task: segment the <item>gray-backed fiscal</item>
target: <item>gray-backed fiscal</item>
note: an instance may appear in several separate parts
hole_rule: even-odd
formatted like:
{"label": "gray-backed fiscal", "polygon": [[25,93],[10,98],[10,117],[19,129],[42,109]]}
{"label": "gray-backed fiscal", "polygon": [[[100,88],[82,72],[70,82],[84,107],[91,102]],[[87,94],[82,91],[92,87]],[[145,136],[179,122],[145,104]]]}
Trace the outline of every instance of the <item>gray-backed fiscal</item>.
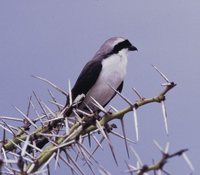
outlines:
{"label": "gray-backed fiscal", "polygon": [[[94,112],[100,111],[99,109],[94,103],[94,98],[101,106],[105,107],[116,94],[115,89],[120,92],[122,91],[124,80],[126,73],[128,58],[128,51],[137,51],[137,48],[131,44],[129,40],[122,37],[112,37],[103,43],[103,44],[90,61],[86,63],[79,76],[74,86],[71,91],[71,96],[72,102],[76,101],[80,96],[84,96],[83,100],[77,105],[78,109],[85,111],[89,111],[88,108]],[[65,107],[69,106],[69,95],[67,101]],[[72,112],[67,111],[65,115],[70,116]]]}

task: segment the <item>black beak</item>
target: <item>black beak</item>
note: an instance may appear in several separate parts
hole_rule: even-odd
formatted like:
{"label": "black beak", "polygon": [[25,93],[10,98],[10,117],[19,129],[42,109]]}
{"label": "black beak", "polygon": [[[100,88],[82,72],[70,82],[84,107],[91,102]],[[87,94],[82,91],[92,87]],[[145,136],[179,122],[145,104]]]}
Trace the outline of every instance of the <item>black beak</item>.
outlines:
{"label": "black beak", "polygon": [[130,51],[138,51],[138,50],[135,46],[131,45],[128,49]]}

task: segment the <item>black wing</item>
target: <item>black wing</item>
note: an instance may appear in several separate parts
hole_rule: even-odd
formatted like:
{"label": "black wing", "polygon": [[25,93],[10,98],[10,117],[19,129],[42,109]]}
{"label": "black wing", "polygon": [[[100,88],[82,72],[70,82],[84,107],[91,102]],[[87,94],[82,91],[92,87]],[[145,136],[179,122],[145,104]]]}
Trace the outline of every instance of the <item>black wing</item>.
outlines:
{"label": "black wing", "polygon": [[[83,94],[87,94],[87,93],[95,83],[98,78],[102,68],[101,60],[91,60],[85,65],[76,82],[72,90],[72,102],[78,95]],[[69,99],[68,98],[66,105],[68,105],[69,101]]]}
{"label": "black wing", "polygon": [[123,87],[123,80],[122,82],[118,88],[117,87],[117,92],[118,90],[121,94]]}

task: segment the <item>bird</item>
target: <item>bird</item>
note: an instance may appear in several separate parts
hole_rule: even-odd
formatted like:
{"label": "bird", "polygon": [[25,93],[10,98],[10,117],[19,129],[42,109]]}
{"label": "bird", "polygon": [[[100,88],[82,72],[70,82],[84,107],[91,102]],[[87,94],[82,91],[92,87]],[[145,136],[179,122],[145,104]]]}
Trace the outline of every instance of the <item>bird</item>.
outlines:
{"label": "bird", "polygon": [[[123,37],[111,37],[103,43],[92,59],[86,63],[81,72],[71,91],[71,98],[68,94],[67,101],[65,107],[70,106],[70,97],[72,102],[76,101],[79,98],[83,96],[84,97],[82,101],[78,103],[77,108],[83,111],[99,112],[99,107],[93,103],[95,101],[103,107],[105,107],[113,98],[116,94],[116,91],[121,92],[123,88],[124,81],[127,70],[128,52],[131,51],[137,51],[137,48],[127,39]],[[67,116],[70,116],[69,111]]]}

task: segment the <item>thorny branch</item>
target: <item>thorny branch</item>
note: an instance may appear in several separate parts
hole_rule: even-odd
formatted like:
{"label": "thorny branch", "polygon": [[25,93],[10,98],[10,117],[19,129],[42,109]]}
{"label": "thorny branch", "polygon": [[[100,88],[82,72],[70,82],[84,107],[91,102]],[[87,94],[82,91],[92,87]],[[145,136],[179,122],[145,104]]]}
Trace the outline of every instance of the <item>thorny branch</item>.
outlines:
{"label": "thorny branch", "polygon": [[147,172],[151,171],[155,171],[160,170],[166,173],[167,175],[168,173],[163,169],[165,165],[169,159],[175,157],[180,156],[187,151],[189,150],[187,149],[182,149],[172,154],[167,153],[163,153],[162,156],[162,158],[156,163],[152,165],[143,165],[143,166],[139,171],[138,175],[142,175]]}
{"label": "thorny branch", "polygon": [[[54,112],[43,102],[38,98],[35,92],[33,94],[42,111],[42,115],[39,114],[34,105],[31,97],[29,100],[27,114],[23,113],[20,109],[16,108],[20,112],[24,118],[23,120],[17,118],[4,116],[0,116],[1,121],[0,126],[4,129],[4,133],[7,131],[13,134],[13,139],[7,139],[4,134],[3,140],[1,142],[1,151],[4,155],[0,155],[0,159],[1,165],[6,164],[5,171],[9,174],[16,173],[21,174],[44,172],[50,161],[55,157],[56,161],[55,167],[57,167],[59,158],[71,169],[72,173],[80,174],[84,174],[75,161],[65,148],[71,149],[70,148],[77,152],[78,157],[82,157],[93,173],[91,159],[92,158],[98,166],[99,171],[104,173],[108,172],[93,158],[93,154],[98,148],[102,148],[101,144],[105,139],[110,147],[114,159],[117,165],[117,160],[115,156],[114,148],[109,138],[109,134],[112,133],[116,135],[124,140],[128,157],[129,157],[128,142],[132,141],[126,137],[123,121],[126,113],[133,112],[135,120],[136,136],[136,141],[138,141],[137,117],[136,110],[141,107],[149,103],[161,103],[162,105],[164,119],[167,133],[168,131],[167,126],[166,113],[164,103],[166,94],[177,85],[173,82],[170,82],[163,73],[161,73],[154,65],[154,67],[167,83],[163,84],[164,88],[158,95],[150,98],[144,98],[134,89],[139,98],[135,103],[130,101],[120,93],[116,91],[119,96],[128,103],[128,107],[117,111],[113,106],[112,108],[114,112],[108,111],[104,108],[94,99],[93,100],[95,105],[103,112],[103,116],[96,118],[96,113],[87,113],[78,109],[74,108],[72,100],[70,102],[70,106],[67,108],[63,108],[56,100],[51,91],[50,95],[53,100],[53,104],[55,104],[58,109],[63,109],[56,112]],[[91,153],[81,144],[82,140],[88,136],[90,142],[91,137],[97,144],[95,150]],[[123,135],[114,132],[113,130],[116,126],[112,124],[109,126],[109,122],[115,119],[121,120]],[[46,82],[64,95],[71,94],[71,85],[69,81],[69,93],[67,93],[46,79],[35,76],[34,77]],[[16,128],[5,123],[3,120],[9,120],[23,122],[23,126],[17,129]],[[164,154],[162,161],[161,160],[158,167],[157,163],[157,168],[162,169],[161,164],[165,164],[165,160],[177,155],[172,155]],[[64,116],[65,110],[70,110],[74,112],[75,118],[71,119]],[[31,106],[37,115],[36,119],[30,119],[29,115]],[[9,158],[13,156],[16,160],[12,162],[17,165],[18,169],[7,165],[11,165]],[[155,168],[156,165],[152,166],[146,166],[139,171],[142,172],[146,172],[142,169],[149,170]],[[96,133],[100,133],[103,137],[100,141],[93,135]],[[61,155],[61,151],[65,153],[66,159]],[[79,118],[79,113],[82,113],[83,117]]]}
{"label": "thorny branch", "polygon": [[[131,173],[132,174],[133,172],[137,174],[138,175],[143,175],[147,173],[148,172],[153,171],[155,175],[156,174],[158,174],[155,172],[160,171],[165,173],[163,174],[170,175],[165,169],[164,171],[164,167],[171,158],[183,156],[183,158],[186,151],[187,153],[188,149],[182,149],[176,152],[171,154],[167,152],[162,152],[161,150],[162,155],[161,159],[155,163],[154,163],[151,165],[143,165],[141,160],[135,151],[136,150],[132,150],[135,155],[137,158],[140,165],[140,167],[138,168],[135,167],[126,163],[128,168],[127,173]],[[190,168],[194,170],[195,169],[191,166]]]}

